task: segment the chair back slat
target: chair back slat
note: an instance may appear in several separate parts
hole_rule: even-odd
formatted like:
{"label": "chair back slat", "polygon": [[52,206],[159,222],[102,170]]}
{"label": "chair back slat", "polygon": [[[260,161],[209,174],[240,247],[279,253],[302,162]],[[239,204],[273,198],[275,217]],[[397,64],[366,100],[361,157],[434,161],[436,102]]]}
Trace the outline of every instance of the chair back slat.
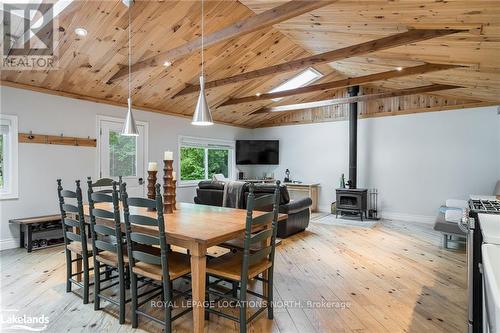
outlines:
{"label": "chair back slat", "polygon": [[271,229],[267,229],[261,231],[256,234],[252,235],[250,241],[253,244],[258,242],[262,242],[264,241],[272,236],[273,230]]}
{"label": "chair back slat", "polygon": [[75,198],[76,200],[77,196],[76,192],[68,190],[62,190],[61,192],[61,196],[65,198]]}
{"label": "chair back slat", "polygon": [[151,217],[142,215],[130,215],[129,217],[129,221],[134,224],[150,226],[156,226],[158,225],[158,221],[155,219]]}
{"label": "chair back slat", "polygon": [[254,209],[258,210],[258,209],[271,206],[271,208],[273,204],[275,199],[273,194],[268,194],[270,195],[264,195],[259,197],[255,199],[254,204]]}
{"label": "chair back slat", "polygon": [[132,250],[132,256],[135,260],[139,260],[139,261],[155,265],[161,265],[162,263],[161,261],[161,257],[157,256],[144,252],[136,250]]}
{"label": "chair back slat", "polygon": [[95,224],[94,227],[94,231],[99,234],[105,236],[115,236],[116,233],[114,228],[109,227],[105,225],[99,224]]}
{"label": "chair back slat", "polygon": [[264,225],[269,224],[272,222],[273,222],[274,216],[274,212],[267,212],[259,216],[253,218],[252,222],[252,226],[255,227]]}
{"label": "chair back slat", "polygon": [[57,189],[59,202],[59,206],[61,214],[62,225],[66,256],[67,260],[71,260],[70,249],[68,245],[73,242],[77,242],[81,244],[82,252],[81,254],[84,261],[88,261],[87,235],[84,214],[82,193],[79,180],[75,180],[76,187],[76,191],[67,190],[63,189],[61,179],[57,179]]}
{"label": "chair back slat", "polygon": [[[112,195],[109,195],[102,192],[93,192],[92,194],[91,192],[91,197],[94,202],[107,202],[112,203],[113,201]],[[109,190],[108,194],[109,193],[112,193],[113,190]]]}
{"label": "chair back slat", "polygon": [[91,184],[92,187],[109,187],[113,186],[113,184],[114,180],[109,178],[100,178],[102,179],[98,179],[96,182],[92,183]]}
{"label": "chair back slat", "polygon": [[267,257],[268,257],[271,252],[272,248],[272,246],[267,246],[263,248],[254,253],[249,255],[249,265],[252,265],[261,261]]}
{"label": "chair back slat", "polygon": [[96,248],[104,251],[108,251],[116,253],[117,252],[117,248],[121,246],[118,246],[112,244],[112,243],[105,241],[96,239],[95,241],[94,239],[94,247],[96,247]]}
{"label": "chair back slat", "polygon": [[[168,253],[170,249],[167,244],[165,230],[162,197],[160,190],[161,188],[159,184],[155,185],[156,195],[156,200],[141,198],[129,198],[126,189],[126,184],[123,182],[121,193],[124,211],[124,217],[127,240],[127,248],[129,256],[129,264],[133,272],[137,262],[142,262],[160,266],[162,271],[163,279],[169,279]],[[151,228],[152,232],[157,232],[157,236],[149,235],[135,231],[135,227],[140,225],[154,226],[157,228]],[[144,215],[135,214],[131,216],[130,211],[130,207],[137,208],[142,208]],[[152,207],[156,208],[156,219],[151,216],[151,214],[145,215]],[[164,292],[166,295],[170,295],[170,283],[164,283],[165,287]]]}
{"label": "chair back slat", "polygon": [[133,198],[128,198],[128,202],[129,206],[139,207],[148,208],[156,208],[156,201],[151,199],[136,197],[131,197]]}
{"label": "chair back slat", "polygon": [[[241,266],[241,280],[246,284],[248,277],[248,272],[250,266],[266,260],[272,265],[269,269],[273,270],[274,260],[275,245],[279,207],[280,182],[278,180],[273,195],[265,195],[255,199],[254,192],[254,185],[250,183],[250,188],[247,200],[247,213],[245,234],[244,245],[243,258]],[[254,216],[254,211],[268,206],[272,206],[272,211],[264,213],[259,212],[259,216]],[[261,242],[260,249],[252,253],[250,251],[250,245]],[[252,234],[256,229],[258,233]]]}
{"label": "chair back slat", "polygon": [[78,242],[81,242],[82,240],[81,235],[68,231],[66,233],[66,237],[70,240]]}
{"label": "chair back slat", "polygon": [[158,238],[153,236],[141,233],[133,232],[132,232],[130,236],[132,241],[138,243],[146,245],[160,245],[160,242]]}
{"label": "chair back slat", "polygon": [[92,210],[91,208],[91,214],[95,217],[97,217],[105,219],[114,219],[115,217],[114,213],[104,209],[97,208],[93,208]]}
{"label": "chair back slat", "polygon": [[[101,179],[93,184],[89,176],[87,181],[88,187],[89,215],[92,237],[94,259],[96,259],[100,251],[108,251],[116,253],[118,269],[119,271],[124,269],[123,238],[121,227],[119,203],[119,193],[117,187],[118,183],[109,178],[105,179]],[[94,208],[97,203],[111,203],[111,207],[107,209],[103,208]],[[112,188],[93,192],[94,188],[103,186]],[[106,208],[106,205],[101,206]]]}
{"label": "chair back slat", "polygon": [[78,221],[71,218],[64,218],[64,224],[69,227],[73,227],[78,228],[80,227],[80,225]]}
{"label": "chair back slat", "polygon": [[72,204],[66,204],[66,203],[62,205],[65,212],[77,213],[78,215],[79,211],[79,208],[76,206]]}

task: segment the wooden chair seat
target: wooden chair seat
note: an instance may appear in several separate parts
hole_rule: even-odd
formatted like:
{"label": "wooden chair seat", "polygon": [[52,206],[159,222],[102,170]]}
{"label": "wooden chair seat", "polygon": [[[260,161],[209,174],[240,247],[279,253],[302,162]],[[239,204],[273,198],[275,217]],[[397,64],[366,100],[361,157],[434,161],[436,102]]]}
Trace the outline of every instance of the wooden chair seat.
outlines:
{"label": "wooden chair seat", "polygon": [[[109,266],[116,267],[117,269],[118,265],[118,257],[116,253],[109,251],[101,251],[97,256],[96,254],[96,259],[100,262]],[[128,267],[128,256],[124,253],[123,259],[124,265]]]}
{"label": "wooden chair seat", "polygon": [[[72,243],[68,244],[67,249],[68,249],[73,252],[81,255],[83,253],[82,244],[79,242],[70,242]],[[89,256],[92,256],[92,245],[91,243],[87,243],[87,251]]]}
{"label": "wooden chair seat", "polygon": [[[244,238],[238,238],[227,241],[220,245],[222,247],[230,249],[235,249],[239,250],[244,249]],[[256,252],[262,248],[259,244],[253,244],[249,247],[250,252]]]}
{"label": "wooden chair seat", "polygon": [[[220,257],[207,262],[207,273],[236,281],[240,281],[243,256],[244,253],[238,252],[236,253],[229,253]],[[249,279],[253,278],[262,273],[272,266],[272,262],[265,257],[263,260],[252,265],[248,269],[248,277]]]}
{"label": "wooden chair seat", "polygon": [[[173,280],[186,274],[190,272],[190,261],[188,256],[184,254],[176,252],[168,252],[168,262],[170,279]],[[158,281],[162,281],[163,279],[162,267],[160,265],[156,265],[143,262],[136,262],[134,267],[132,268],[133,272],[139,275],[147,277]]]}

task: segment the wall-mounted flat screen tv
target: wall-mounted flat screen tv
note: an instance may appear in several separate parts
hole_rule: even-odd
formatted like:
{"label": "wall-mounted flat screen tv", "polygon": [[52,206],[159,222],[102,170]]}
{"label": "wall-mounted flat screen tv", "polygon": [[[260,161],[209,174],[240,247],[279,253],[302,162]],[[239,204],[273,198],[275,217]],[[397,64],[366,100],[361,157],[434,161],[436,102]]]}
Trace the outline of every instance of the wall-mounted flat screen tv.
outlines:
{"label": "wall-mounted flat screen tv", "polygon": [[279,164],[279,140],[236,140],[236,164],[243,165],[275,165]]}

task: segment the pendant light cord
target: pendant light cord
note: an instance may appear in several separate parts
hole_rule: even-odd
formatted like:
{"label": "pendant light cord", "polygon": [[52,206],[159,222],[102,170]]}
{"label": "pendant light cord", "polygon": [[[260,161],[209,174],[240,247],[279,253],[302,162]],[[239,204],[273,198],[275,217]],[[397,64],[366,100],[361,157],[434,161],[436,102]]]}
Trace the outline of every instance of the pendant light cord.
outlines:
{"label": "pendant light cord", "polygon": [[132,3],[130,3],[128,9],[128,26],[129,30],[128,43],[128,98],[131,99],[131,50],[131,9]]}
{"label": "pendant light cord", "polygon": [[201,63],[201,75],[204,76],[204,0],[201,0]]}

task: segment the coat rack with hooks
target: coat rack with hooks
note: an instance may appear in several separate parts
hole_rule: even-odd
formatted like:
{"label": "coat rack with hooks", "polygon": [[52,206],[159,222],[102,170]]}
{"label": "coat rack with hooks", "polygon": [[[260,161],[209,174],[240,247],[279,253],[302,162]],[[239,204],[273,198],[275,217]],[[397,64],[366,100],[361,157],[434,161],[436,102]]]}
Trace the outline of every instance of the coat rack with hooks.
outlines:
{"label": "coat rack with hooks", "polygon": [[62,134],[58,136],[54,135],[34,134],[30,131],[29,133],[18,133],[18,139],[19,143],[32,143],[41,144],[64,145],[76,146],[89,147],[96,147],[96,139],[90,138],[91,137],[84,138],[65,136]]}

